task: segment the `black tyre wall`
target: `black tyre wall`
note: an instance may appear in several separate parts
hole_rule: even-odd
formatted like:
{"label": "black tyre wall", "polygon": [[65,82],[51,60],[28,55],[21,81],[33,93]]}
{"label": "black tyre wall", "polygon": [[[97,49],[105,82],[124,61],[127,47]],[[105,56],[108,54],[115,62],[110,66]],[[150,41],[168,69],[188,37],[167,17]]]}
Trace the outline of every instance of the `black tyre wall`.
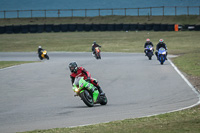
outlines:
{"label": "black tyre wall", "polygon": [[28,33],[29,31],[29,25],[22,25],[21,28],[21,33]]}
{"label": "black tyre wall", "polygon": [[5,33],[10,34],[14,33],[13,30],[13,26],[5,26]]}
{"label": "black tyre wall", "polygon": [[1,26],[0,27],[0,34],[6,33],[5,32],[5,27]]}
{"label": "black tyre wall", "polygon": [[40,32],[40,29],[39,30],[38,25],[29,25],[29,31],[30,33],[34,33],[41,32],[40,33],[44,32],[44,26],[42,24],[43,28],[43,30],[42,28]]}
{"label": "black tyre wall", "polygon": [[69,31],[76,31],[77,29],[77,24],[71,24],[67,25],[69,26]]}
{"label": "black tyre wall", "polygon": [[85,24],[85,31],[91,31],[92,29],[92,24]]}

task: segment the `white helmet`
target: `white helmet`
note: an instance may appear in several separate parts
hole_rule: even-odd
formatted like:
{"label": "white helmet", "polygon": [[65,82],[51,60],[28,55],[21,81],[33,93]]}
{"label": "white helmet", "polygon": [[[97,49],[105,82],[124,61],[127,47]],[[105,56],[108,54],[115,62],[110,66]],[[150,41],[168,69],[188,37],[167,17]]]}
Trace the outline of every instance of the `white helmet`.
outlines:
{"label": "white helmet", "polygon": [[38,48],[43,48],[40,46],[38,46]]}

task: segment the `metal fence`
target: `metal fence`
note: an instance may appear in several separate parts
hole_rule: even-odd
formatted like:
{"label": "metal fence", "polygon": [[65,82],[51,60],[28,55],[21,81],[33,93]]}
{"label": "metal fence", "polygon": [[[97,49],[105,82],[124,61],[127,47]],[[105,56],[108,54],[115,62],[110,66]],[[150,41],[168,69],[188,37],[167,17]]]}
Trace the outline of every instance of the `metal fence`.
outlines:
{"label": "metal fence", "polygon": [[49,17],[85,17],[104,16],[112,15],[129,16],[167,16],[188,15],[199,15],[200,17],[200,6],[162,6],[158,7],[153,7],[133,8],[120,8],[100,9],[59,9],[39,10],[8,10],[0,11],[0,18],[5,18],[3,19],[10,18],[29,18],[42,17],[46,18]]}

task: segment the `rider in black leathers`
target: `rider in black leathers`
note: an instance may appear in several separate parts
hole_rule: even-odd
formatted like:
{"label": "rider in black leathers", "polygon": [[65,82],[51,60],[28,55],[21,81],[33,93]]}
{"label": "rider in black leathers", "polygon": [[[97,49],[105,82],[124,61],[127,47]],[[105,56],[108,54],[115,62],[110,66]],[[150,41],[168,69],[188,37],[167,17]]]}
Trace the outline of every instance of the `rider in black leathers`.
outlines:
{"label": "rider in black leathers", "polygon": [[[144,47],[145,51],[144,49],[145,57],[147,52],[146,51],[146,46],[148,45],[152,45],[150,46],[154,47],[152,42],[151,42],[149,38],[147,40],[146,38],[146,43],[145,43]],[[153,50],[154,52],[154,49]]]}
{"label": "rider in black leathers", "polygon": [[95,48],[97,47],[101,47],[100,48],[102,47],[95,42],[97,41],[94,41],[92,45],[92,51],[94,56],[95,52]]}
{"label": "rider in black leathers", "polygon": [[166,61],[167,59],[167,48],[166,44],[165,44],[163,39],[160,39],[159,42],[156,47],[156,52],[155,53],[157,57],[158,60],[158,50],[162,47],[166,49]]}
{"label": "rider in black leathers", "polygon": [[43,50],[41,46],[38,46],[38,55],[41,60],[42,56],[41,58],[42,52],[41,51]]}

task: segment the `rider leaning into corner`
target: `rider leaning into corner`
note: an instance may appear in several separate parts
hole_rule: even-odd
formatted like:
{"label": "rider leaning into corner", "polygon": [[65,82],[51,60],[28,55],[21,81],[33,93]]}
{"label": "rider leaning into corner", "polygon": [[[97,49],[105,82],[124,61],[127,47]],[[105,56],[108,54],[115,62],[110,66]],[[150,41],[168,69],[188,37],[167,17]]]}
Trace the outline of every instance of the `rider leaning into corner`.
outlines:
{"label": "rider leaning into corner", "polygon": [[42,52],[41,51],[43,50],[41,46],[38,46],[38,55],[41,60],[42,56],[41,58]]}
{"label": "rider leaning into corner", "polygon": [[[146,57],[146,52],[147,54],[146,49],[147,45],[152,45],[150,46],[154,47],[153,43],[151,42],[149,38],[148,39],[147,37],[146,42],[144,46],[144,50],[145,48],[144,52]],[[154,49],[153,50],[154,52]]]}
{"label": "rider leaning into corner", "polygon": [[167,59],[167,48],[166,44],[165,44],[163,39],[160,39],[159,42],[156,47],[156,52],[155,53],[157,57],[158,60],[158,51],[161,47],[165,48],[166,52],[166,61]]}
{"label": "rider leaning into corner", "polygon": [[100,47],[100,48],[102,47],[95,42],[97,41],[94,41],[92,45],[93,56],[95,53],[95,49],[96,47]]}
{"label": "rider leaning into corner", "polygon": [[105,94],[101,88],[96,80],[92,79],[90,74],[87,70],[86,72],[86,69],[82,67],[78,67],[77,63],[76,62],[72,62],[69,64],[69,68],[71,72],[70,79],[71,77],[72,87],[75,79],[75,78],[80,77],[84,77],[84,81],[85,80],[88,82],[93,84],[98,90],[100,94],[101,95],[105,95]]}

